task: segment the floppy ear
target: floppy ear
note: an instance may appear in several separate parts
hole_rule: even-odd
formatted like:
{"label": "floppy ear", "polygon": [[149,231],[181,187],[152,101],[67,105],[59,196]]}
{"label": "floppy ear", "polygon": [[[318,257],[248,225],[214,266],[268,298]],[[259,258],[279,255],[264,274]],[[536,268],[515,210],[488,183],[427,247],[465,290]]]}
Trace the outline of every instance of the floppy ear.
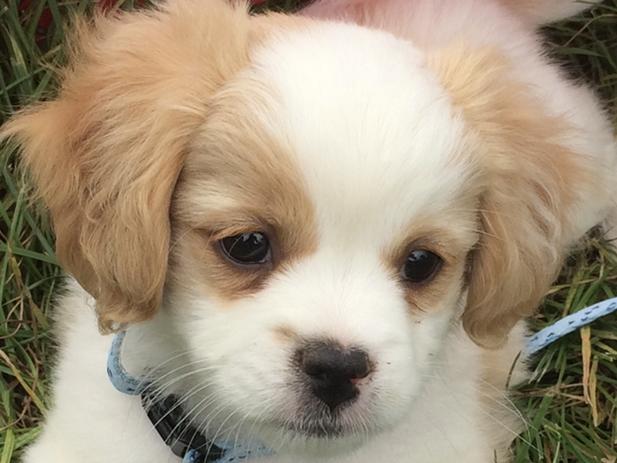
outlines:
{"label": "floppy ear", "polygon": [[494,54],[461,47],[437,53],[429,60],[465,121],[473,140],[474,152],[469,154],[473,163],[478,166],[482,180],[479,208],[480,239],[471,256],[468,302],[463,318],[465,329],[478,343],[487,346],[498,346],[516,322],[534,312],[559,271],[568,248],[581,232],[574,221],[578,194],[593,191],[592,170],[586,163],[586,157],[574,152],[563,144],[566,122],[543,113],[541,104],[533,98],[525,86],[508,77],[508,64]]}
{"label": "floppy ear", "polygon": [[575,15],[587,9],[591,8],[591,3],[599,3],[603,0],[588,0],[584,1],[572,0],[498,0],[504,5],[522,17],[528,22],[536,26],[539,26],[567,18]]}
{"label": "floppy ear", "polygon": [[165,280],[170,239],[169,205],[175,183],[182,166],[188,139],[204,119],[209,96],[245,63],[249,17],[245,7],[230,7],[225,0],[176,0],[156,11],[126,14],[115,18],[97,18],[93,27],[78,21],[73,42],[79,44],[63,77],[59,96],[55,100],[37,105],[18,114],[3,128],[3,136],[14,137],[22,146],[24,163],[31,173],[38,193],[50,211],[57,239],[56,248],[60,262],[96,300],[101,329],[109,330],[118,325],[146,319],[152,315],[160,304]]}

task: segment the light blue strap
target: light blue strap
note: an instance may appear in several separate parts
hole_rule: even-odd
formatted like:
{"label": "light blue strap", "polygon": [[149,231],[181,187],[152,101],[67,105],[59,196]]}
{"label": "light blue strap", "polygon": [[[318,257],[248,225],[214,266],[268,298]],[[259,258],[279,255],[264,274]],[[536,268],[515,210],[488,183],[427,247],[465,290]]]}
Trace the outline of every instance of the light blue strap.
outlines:
{"label": "light blue strap", "polygon": [[[239,463],[256,458],[272,455],[272,451],[260,445],[248,446],[237,444],[235,446],[221,447],[225,449],[224,455],[218,459],[211,462],[213,463]],[[181,463],[203,463],[203,454],[199,451],[191,448],[185,455]]]}
{"label": "light blue strap", "polygon": [[[245,461],[249,461],[254,458],[264,457],[272,454],[271,450],[259,444],[248,446],[238,443],[234,445],[225,446],[225,442],[217,442],[217,446],[224,449],[224,455],[218,459],[211,462],[212,463],[239,463]],[[204,459],[204,455],[199,450],[191,449],[185,455],[181,463],[202,463]]]}
{"label": "light blue strap", "polygon": [[[149,381],[144,378],[133,377],[125,370],[121,360],[122,346],[126,336],[126,331],[121,331],[115,334],[108,357],[107,364],[107,372],[112,385],[120,392],[129,395],[141,395],[149,385]],[[220,458],[211,463],[226,463],[239,462],[253,458],[270,455],[272,452],[267,448],[259,444],[253,443],[249,445],[247,444],[221,442],[217,441],[215,445],[225,450],[225,454]],[[189,449],[183,458],[182,463],[202,463],[204,456],[199,450],[193,449]]]}
{"label": "light blue strap", "polygon": [[217,442],[218,445],[225,449],[225,454],[219,459],[212,463],[239,463],[252,460],[254,458],[269,456],[274,452],[260,444],[247,445],[238,443],[234,445],[225,446],[225,444],[223,443]]}
{"label": "light blue strap", "polygon": [[526,349],[527,353],[532,354],[537,352],[558,339],[592,322],[617,310],[617,297],[598,303],[569,315],[541,330],[531,337],[528,341]]}
{"label": "light blue strap", "polygon": [[191,448],[185,455],[182,461],[182,463],[202,463],[203,458],[200,452],[196,450],[192,449]]}
{"label": "light blue strap", "polygon": [[107,373],[112,384],[118,391],[128,395],[141,395],[148,386],[148,381],[142,378],[136,378],[130,375],[124,368],[121,361],[121,355],[122,345],[126,335],[126,331],[122,331],[117,333],[114,337],[107,362]]}

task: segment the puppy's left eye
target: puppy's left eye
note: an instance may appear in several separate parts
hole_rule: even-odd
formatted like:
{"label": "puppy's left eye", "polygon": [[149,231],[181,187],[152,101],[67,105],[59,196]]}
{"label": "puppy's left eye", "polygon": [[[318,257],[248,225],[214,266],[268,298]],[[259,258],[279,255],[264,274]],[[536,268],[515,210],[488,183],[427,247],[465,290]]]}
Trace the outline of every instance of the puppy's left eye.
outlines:
{"label": "puppy's left eye", "polygon": [[247,266],[248,265],[265,264],[271,260],[271,247],[267,236],[261,232],[250,232],[224,238],[219,241],[219,245],[223,255],[235,264]]}
{"label": "puppy's left eye", "polygon": [[442,266],[442,259],[436,254],[430,251],[424,250],[412,250],[409,254],[401,270],[402,277],[411,283],[420,283],[425,282],[433,278]]}

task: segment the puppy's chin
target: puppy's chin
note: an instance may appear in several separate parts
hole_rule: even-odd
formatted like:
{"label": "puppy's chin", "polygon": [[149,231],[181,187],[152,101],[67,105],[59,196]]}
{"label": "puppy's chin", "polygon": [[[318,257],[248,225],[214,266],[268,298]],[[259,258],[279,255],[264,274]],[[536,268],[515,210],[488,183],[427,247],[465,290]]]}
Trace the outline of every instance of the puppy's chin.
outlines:
{"label": "puppy's chin", "polygon": [[264,427],[262,431],[263,441],[280,454],[302,455],[316,459],[333,457],[344,454],[348,454],[361,446],[379,431],[364,430],[361,434],[358,429],[352,430],[340,425],[321,423],[316,423],[312,426],[306,423],[297,424],[273,424]]}
{"label": "puppy's chin", "polygon": [[[194,424],[205,430],[208,438],[217,438],[222,441],[241,442],[247,445],[262,444],[279,454],[301,456],[318,461],[339,455],[349,454],[361,447],[381,433],[394,427],[413,411],[414,396],[403,399],[394,410],[385,410],[385,404],[379,408],[383,398],[377,396],[346,405],[333,411],[324,405],[303,395],[296,395],[296,407],[286,407],[298,391],[287,390],[280,397],[274,397],[278,392],[272,391],[272,398],[280,405],[259,410],[259,402],[231,403],[229,392],[218,389],[218,393],[211,391],[205,395],[218,397],[217,403],[194,420]],[[203,402],[204,398],[200,396],[191,397],[197,403]],[[247,415],[247,410],[254,410],[251,417]],[[195,407],[188,401],[187,409]]]}

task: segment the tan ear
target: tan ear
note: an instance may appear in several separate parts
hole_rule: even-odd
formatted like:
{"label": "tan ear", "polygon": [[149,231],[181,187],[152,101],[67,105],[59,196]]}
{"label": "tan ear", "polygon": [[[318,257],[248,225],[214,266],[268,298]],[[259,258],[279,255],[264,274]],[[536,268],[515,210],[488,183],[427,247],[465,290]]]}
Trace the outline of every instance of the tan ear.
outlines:
{"label": "tan ear", "polygon": [[435,70],[469,128],[474,148],[470,161],[477,165],[483,179],[479,208],[480,240],[471,257],[468,302],[463,318],[465,328],[478,343],[488,346],[499,345],[516,322],[534,312],[556,276],[575,233],[570,219],[576,205],[576,191],[593,189],[591,168],[585,164],[585,157],[574,152],[562,144],[565,122],[544,113],[540,102],[536,101],[527,87],[508,76],[509,65],[494,53],[461,47],[437,53],[429,59],[430,66]]}
{"label": "tan ear", "polygon": [[50,210],[57,239],[57,254],[61,263],[96,299],[101,328],[107,331],[116,325],[147,319],[160,305],[166,274],[170,235],[169,210],[171,196],[182,165],[188,140],[204,120],[209,96],[246,63],[249,20],[245,7],[230,7],[225,0],[175,0],[158,11],[126,14],[113,19],[98,18],[93,27],[78,21],[73,42],[81,45],[73,54],[57,99],[28,109],[16,115],[3,129],[3,135],[14,137],[22,146],[24,163],[31,173],[40,196]]}

